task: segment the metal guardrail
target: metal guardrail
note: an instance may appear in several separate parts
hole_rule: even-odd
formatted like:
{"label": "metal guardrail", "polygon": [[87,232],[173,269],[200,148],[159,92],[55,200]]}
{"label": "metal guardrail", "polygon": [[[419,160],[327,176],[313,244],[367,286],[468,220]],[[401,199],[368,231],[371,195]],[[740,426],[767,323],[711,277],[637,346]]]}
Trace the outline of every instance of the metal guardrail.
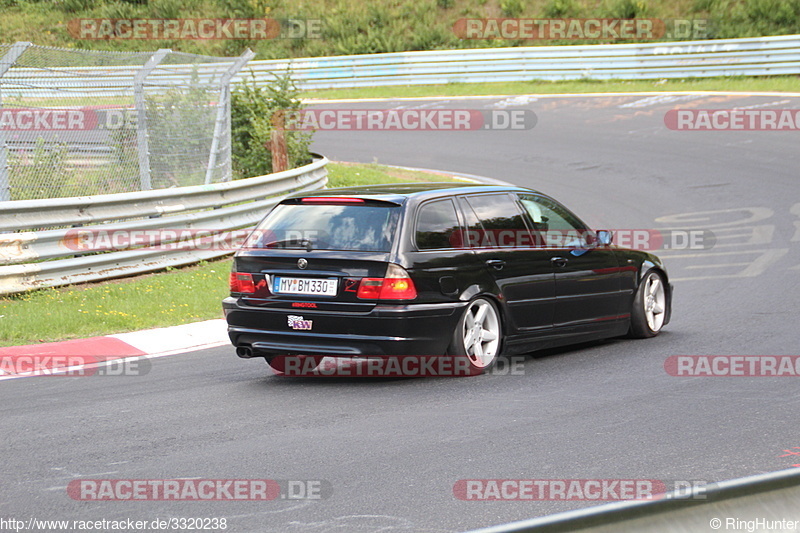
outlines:
{"label": "metal guardrail", "polygon": [[[0,294],[11,294],[36,289],[138,274],[222,256],[234,252],[229,243],[233,231],[252,227],[288,192],[320,189],[327,183],[327,157],[317,155],[312,163],[292,170],[224,183],[139,192],[41,200],[4,201],[0,209]],[[75,246],[79,230],[102,231],[105,235],[120,232],[131,234],[150,231],[166,236],[154,246],[137,248],[135,240],[129,245],[108,251],[106,242],[93,247]],[[187,239],[180,230],[203,233]],[[166,230],[176,230],[174,240]]]}
{"label": "metal guardrail", "polygon": [[[800,74],[800,34],[770,37],[627,44],[544,46],[448,50],[273,60],[249,61],[247,69],[234,76],[233,81],[238,82],[255,77],[257,85],[271,83],[275,75],[291,67],[294,81],[304,90],[355,87],[513,81],[593,79],[652,79],[727,76],[752,76]],[[130,78],[130,69],[126,67],[105,67],[103,85],[99,85],[90,67],[35,74],[65,79],[83,94],[112,94],[116,83],[123,89],[124,81]],[[151,73],[153,85],[169,85],[174,74],[165,71]],[[205,82],[212,74],[202,66],[194,71],[200,82]],[[16,69],[16,76],[26,77],[25,69]],[[169,65],[175,71],[193,66]]]}
{"label": "metal guardrail", "polygon": [[248,78],[252,71],[258,83],[266,83],[273,79],[271,74],[291,67],[294,79],[304,89],[347,88],[351,87],[510,81],[587,79],[651,79],[718,76],[800,74],[800,35],[771,37],[634,44],[546,46],[415,52],[266,61],[251,61],[247,70],[240,73],[236,79]]}
{"label": "metal guardrail", "polygon": [[578,531],[589,533],[643,533],[713,531],[793,531],[796,527],[769,527],[768,522],[792,521],[800,523],[800,469],[795,468],[716,483],[686,491],[672,492],[657,500],[618,502],[475,530],[469,533],[564,533]]}

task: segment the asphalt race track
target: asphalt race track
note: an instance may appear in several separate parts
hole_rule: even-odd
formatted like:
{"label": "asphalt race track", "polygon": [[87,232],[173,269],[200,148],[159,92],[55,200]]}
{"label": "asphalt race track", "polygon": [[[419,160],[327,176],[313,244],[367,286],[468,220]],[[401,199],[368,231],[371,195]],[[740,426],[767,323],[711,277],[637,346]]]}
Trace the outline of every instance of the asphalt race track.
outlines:
{"label": "asphalt race track", "polygon": [[[800,154],[797,131],[672,131],[663,120],[669,109],[796,109],[800,100],[789,96],[613,95],[600,97],[506,98],[317,105],[324,108],[530,109],[539,119],[534,129],[461,131],[324,131],[316,134],[314,149],[334,160],[384,163],[484,175],[541,190],[563,201],[596,228],[692,228],[712,231],[718,240],[710,250],[660,250],[675,284],[673,320],[659,337],[647,340],[615,340],[528,356],[521,373],[458,379],[292,379],[276,377],[261,360],[240,361],[229,346],[154,360],[147,376],[18,379],[1,382],[3,460],[0,475],[0,516],[22,519],[85,520],[225,518],[228,532],[455,532],[592,505],[592,501],[462,501],[453,496],[454,483],[463,479],[654,479],[668,481],[717,481],[792,467],[800,450],[798,377],[673,377],[664,370],[665,359],[674,355],[797,355],[800,283]],[[65,490],[74,479],[172,479],[176,478],[318,480],[333,490],[323,499],[256,501],[75,501]]]}

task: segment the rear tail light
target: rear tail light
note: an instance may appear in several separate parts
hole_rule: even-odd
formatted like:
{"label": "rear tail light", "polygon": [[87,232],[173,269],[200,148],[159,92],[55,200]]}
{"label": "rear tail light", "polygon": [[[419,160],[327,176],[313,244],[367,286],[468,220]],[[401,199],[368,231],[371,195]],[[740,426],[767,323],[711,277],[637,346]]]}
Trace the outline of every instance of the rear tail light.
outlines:
{"label": "rear tail light", "polygon": [[256,289],[252,274],[248,273],[231,272],[230,277],[230,292],[232,293],[255,294]]}
{"label": "rear tail light", "polygon": [[358,298],[363,299],[398,300],[410,300],[416,298],[417,294],[414,284],[407,271],[398,265],[394,264],[389,264],[384,278],[363,278],[359,286],[357,293]]}

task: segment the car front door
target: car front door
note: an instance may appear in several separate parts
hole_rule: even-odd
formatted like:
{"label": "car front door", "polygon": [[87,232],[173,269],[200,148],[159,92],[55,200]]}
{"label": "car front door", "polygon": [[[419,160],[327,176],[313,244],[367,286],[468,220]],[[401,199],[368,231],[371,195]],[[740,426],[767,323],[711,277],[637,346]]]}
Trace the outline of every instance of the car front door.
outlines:
{"label": "car front door", "polygon": [[555,271],[555,293],[556,297],[554,323],[555,327],[576,327],[583,330],[596,330],[605,328],[607,322],[620,319],[619,310],[622,302],[621,281],[623,273],[612,248],[596,243],[595,233],[588,229],[584,223],[562,205],[549,198],[533,194],[521,193],[518,197],[529,218],[536,239],[546,250]]}

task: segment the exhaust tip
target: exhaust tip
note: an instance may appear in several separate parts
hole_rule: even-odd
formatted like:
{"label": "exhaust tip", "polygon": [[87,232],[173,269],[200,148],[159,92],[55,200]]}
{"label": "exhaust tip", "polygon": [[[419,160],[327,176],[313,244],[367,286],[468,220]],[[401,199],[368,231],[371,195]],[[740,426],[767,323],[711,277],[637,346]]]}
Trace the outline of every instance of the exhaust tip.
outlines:
{"label": "exhaust tip", "polygon": [[247,346],[239,346],[237,347],[236,348],[236,355],[242,358],[249,358],[253,357],[253,352],[251,347]]}

